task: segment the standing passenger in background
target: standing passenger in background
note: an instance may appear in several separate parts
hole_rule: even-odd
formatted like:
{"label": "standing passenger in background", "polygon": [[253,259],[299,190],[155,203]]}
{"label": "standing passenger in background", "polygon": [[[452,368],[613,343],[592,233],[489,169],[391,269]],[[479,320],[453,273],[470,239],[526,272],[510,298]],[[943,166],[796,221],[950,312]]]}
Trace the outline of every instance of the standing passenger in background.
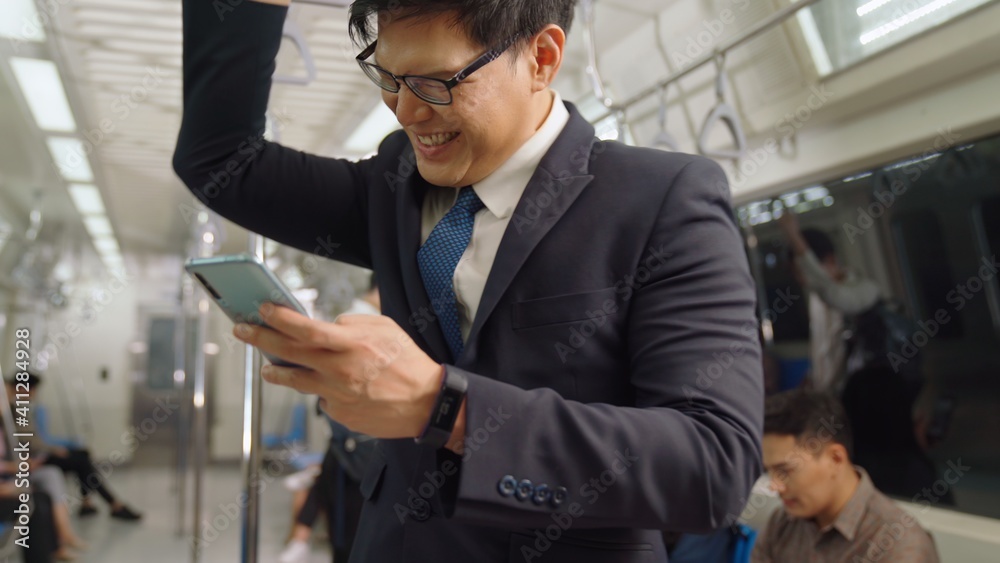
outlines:
{"label": "standing passenger in background", "polygon": [[[905,320],[898,316],[890,327],[885,304],[875,283],[846,271],[837,260],[834,245],[827,235],[815,229],[800,230],[796,215],[786,211],[778,221],[792,249],[797,277],[810,292],[810,347],[812,354],[811,388],[830,391],[842,401],[855,434],[854,461],[867,470],[873,482],[886,494],[911,499],[938,479],[938,471],[919,443],[912,410],[923,384],[919,361],[911,360],[901,370],[891,364],[887,347],[893,338],[908,337]],[[949,490],[941,499],[942,504],[953,504],[953,496]],[[854,335],[848,342],[845,333],[847,326]]]}
{"label": "standing passenger in background", "polygon": [[[318,474],[300,502],[293,502],[295,520],[288,544],[279,556],[279,563],[304,563],[309,561],[310,549],[309,542],[314,524],[321,511],[325,514],[334,563],[344,563],[349,559],[361,514],[363,499],[360,492],[360,480],[376,446],[376,440],[361,433],[353,432],[331,418],[325,416],[331,430],[328,449],[322,460]],[[350,307],[341,315],[381,315],[381,306],[377,278],[373,272],[368,289],[362,296],[354,298]]]}
{"label": "standing passenger in background", "polygon": [[788,209],[777,221],[791,249],[793,270],[797,280],[809,293],[810,355],[811,367],[808,381],[813,389],[828,390],[838,396],[845,385],[847,348],[844,338],[845,318],[860,314],[872,308],[879,300],[879,287],[872,281],[858,276],[840,265],[832,239],[824,233],[815,229],[801,230],[796,215]]}
{"label": "standing passenger in background", "polygon": [[245,1],[219,12],[220,2],[184,0],[184,113],[173,168],[203,203],[234,222],[282,243],[329,257],[378,271],[383,316],[347,315],[330,324],[265,304],[261,313],[269,328],[237,325],[237,338],[305,367],[264,366],[265,380],[322,397],[328,415],[348,427],[380,439],[360,485],[365,507],[351,556],[352,563],[458,562],[635,563],[666,559],[660,529],[708,532],[726,525],[740,512],[759,473],[763,398],[760,351],[755,327],[755,291],[721,167],[705,158],[596,140],[594,128],[550,87],[561,66],[575,0],[356,0],[349,9],[350,30],[359,47],[358,62],[404,130],[388,135],[373,157],[356,162],[307,154],[262,139],[268,100],[287,7]]}

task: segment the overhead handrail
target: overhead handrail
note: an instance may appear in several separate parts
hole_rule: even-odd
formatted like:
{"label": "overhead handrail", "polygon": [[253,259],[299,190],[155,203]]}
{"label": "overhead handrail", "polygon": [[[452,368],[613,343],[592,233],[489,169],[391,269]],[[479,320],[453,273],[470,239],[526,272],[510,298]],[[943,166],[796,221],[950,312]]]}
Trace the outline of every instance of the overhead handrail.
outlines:
{"label": "overhead handrail", "polygon": [[284,23],[283,32],[282,36],[291,40],[299,52],[305,66],[306,76],[282,75],[275,75],[273,79],[274,83],[298,85],[307,85],[314,81],[317,75],[315,62],[301,29],[293,20],[286,19]]}
{"label": "overhead handrail", "polygon": [[658,110],[658,119],[659,131],[652,141],[653,148],[662,148],[674,152],[679,152],[679,144],[674,136],[669,133],[667,126],[667,112],[668,108],[667,101],[667,86],[660,91],[660,104]]}
{"label": "overhead handrail", "polygon": [[[734,107],[726,101],[725,93],[728,87],[724,69],[724,56],[720,52],[716,57],[717,74],[716,83],[716,91],[717,103],[707,117],[701,131],[698,142],[699,151],[705,156],[716,158],[739,159],[745,154],[747,141],[739,117]],[[734,142],[734,149],[711,149],[708,145],[708,139],[717,122],[721,122],[726,125]]]}
{"label": "overhead handrail", "polygon": [[704,65],[713,61],[717,52],[724,54],[761,34],[782,23],[800,10],[819,2],[821,0],[800,0],[795,3],[778,10],[769,17],[757,23],[747,30],[722,44],[715,52],[709,53],[696,60],[689,66],[650,86],[601,115],[591,121],[596,123],[613,115],[616,109],[626,109],[656,93],[662,88],[679,80]]}
{"label": "overhead handrail", "polygon": [[583,0],[581,4],[584,20],[584,38],[588,59],[588,63],[585,71],[590,80],[595,97],[606,107],[613,107],[614,103],[606,89],[598,68],[595,25],[595,0]]}

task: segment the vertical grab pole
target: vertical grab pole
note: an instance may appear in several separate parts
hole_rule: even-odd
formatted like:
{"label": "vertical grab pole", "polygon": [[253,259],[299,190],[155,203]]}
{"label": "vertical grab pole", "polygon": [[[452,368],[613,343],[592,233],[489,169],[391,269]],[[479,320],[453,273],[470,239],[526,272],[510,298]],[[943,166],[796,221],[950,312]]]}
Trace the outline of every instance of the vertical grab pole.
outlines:
{"label": "vertical grab pole", "polygon": [[[206,357],[204,346],[207,337],[208,317],[210,306],[209,295],[200,288],[193,293],[192,300],[197,304],[195,336],[192,340],[195,348],[191,351],[193,360],[193,388],[192,392],[193,424],[192,432],[194,476],[192,563],[198,563],[203,549],[198,527],[202,524],[202,509],[204,472],[207,461],[208,425],[206,406]],[[216,248],[217,233],[208,213],[204,211],[198,213],[198,221],[196,249],[199,257],[210,257]]]}
{"label": "vertical grab pole", "polygon": [[[261,361],[259,352],[253,346],[245,345],[243,429],[242,467],[244,482],[245,507],[242,512],[242,542],[241,563],[256,563],[258,559],[259,515],[259,480],[261,449],[261,412],[262,384],[259,376]],[[264,237],[251,234],[248,247],[249,252],[262,261],[264,260]]]}
{"label": "vertical grab pole", "polygon": [[202,520],[203,477],[207,454],[207,418],[205,408],[205,356],[203,344],[206,336],[209,302],[203,291],[199,290],[196,294],[197,309],[194,357],[193,422],[193,440],[194,450],[193,454],[194,476],[193,522],[192,563],[199,563],[202,547],[199,538],[199,526]]}
{"label": "vertical grab pole", "polygon": [[[176,482],[178,509],[176,534],[179,538],[183,535],[186,507],[188,462],[190,439],[188,411],[190,399],[187,392],[187,357],[188,335],[187,328],[194,295],[194,286],[189,276],[182,276],[175,320],[174,349],[174,361],[175,369],[173,373],[174,386],[178,393],[178,401],[180,412],[177,421],[176,467]],[[195,538],[197,542],[197,529]]]}

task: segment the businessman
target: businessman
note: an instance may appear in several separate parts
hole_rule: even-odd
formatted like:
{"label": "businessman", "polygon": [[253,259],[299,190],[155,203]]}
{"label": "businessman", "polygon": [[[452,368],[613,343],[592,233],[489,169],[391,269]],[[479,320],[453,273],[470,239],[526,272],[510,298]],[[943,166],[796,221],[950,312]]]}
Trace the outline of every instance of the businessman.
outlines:
{"label": "businessman", "polygon": [[330,416],[356,430],[382,439],[361,482],[365,505],[351,561],[466,561],[639,562],[665,559],[660,530],[703,532],[732,523],[760,471],[763,393],[753,285],[730,209],[725,174],[707,159],[597,141],[592,127],[549,86],[560,69],[574,0],[358,0],[350,7],[350,31],[359,48],[358,63],[404,129],[385,138],[374,157],[356,163],[310,155],[263,140],[264,116],[287,6],[245,2],[224,10],[207,0],[184,0],[184,117],[174,158],[175,171],[202,202],[238,224],[285,244],[379,272],[384,317],[342,316],[334,324],[312,321],[283,308],[261,308],[270,330],[240,325],[233,329],[242,340],[306,367],[297,369],[268,366],[264,379],[321,397]]}

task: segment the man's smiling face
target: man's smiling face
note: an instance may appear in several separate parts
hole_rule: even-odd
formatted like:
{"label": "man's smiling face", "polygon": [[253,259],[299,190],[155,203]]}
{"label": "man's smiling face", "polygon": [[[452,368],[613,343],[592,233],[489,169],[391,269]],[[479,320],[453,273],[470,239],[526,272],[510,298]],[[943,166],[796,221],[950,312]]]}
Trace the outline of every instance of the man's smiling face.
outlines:
{"label": "man's smiling face", "polygon": [[[532,79],[530,52],[523,50],[517,55],[512,49],[496,60],[482,67],[452,89],[451,105],[435,105],[420,99],[403,83],[398,93],[382,92],[384,102],[394,113],[413,145],[420,175],[433,185],[459,187],[474,184],[489,175],[511,156],[533,133],[538,124],[528,117],[532,115],[532,96],[538,89]],[[380,17],[374,61],[378,66],[396,75],[418,75],[448,80],[489,49],[472,41],[449,13],[439,15],[391,19]]]}

